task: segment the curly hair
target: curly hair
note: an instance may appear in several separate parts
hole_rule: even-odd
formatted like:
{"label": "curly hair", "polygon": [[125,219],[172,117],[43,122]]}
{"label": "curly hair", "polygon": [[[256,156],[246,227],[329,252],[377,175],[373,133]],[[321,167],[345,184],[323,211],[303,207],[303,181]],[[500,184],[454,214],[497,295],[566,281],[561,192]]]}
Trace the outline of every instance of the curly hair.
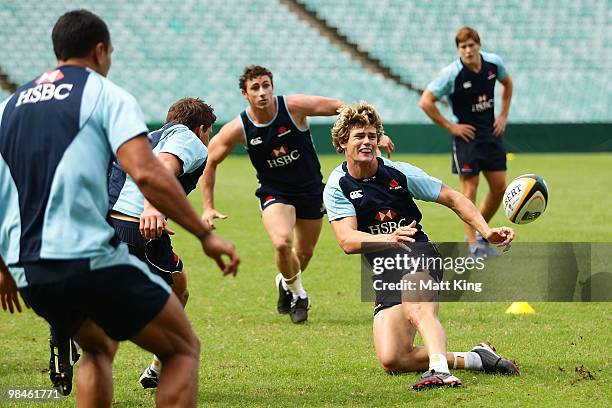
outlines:
{"label": "curly hair", "polygon": [[216,120],[216,116],[214,113],[214,109],[199,98],[185,97],[175,102],[169,109],[166,119],[166,123],[175,122],[185,125],[192,131],[203,125],[204,129],[207,129],[214,124]]}
{"label": "curly hair", "polygon": [[384,134],[383,125],[379,114],[373,106],[364,101],[360,102],[352,105],[346,105],[340,109],[338,118],[334,124],[331,132],[332,136],[332,144],[338,153],[342,153],[346,150],[340,145],[348,142],[350,131],[355,128],[373,126],[376,130],[378,142]]}
{"label": "curly hair", "polygon": [[244,72],[239,79],[239,86],[242,91],[246,91],[246,81],[263,76],[269,76],[270,80],[273,87],[273,75],[271,71],[266,68],[262,66],[256,65],[251,65],[244,68]]}

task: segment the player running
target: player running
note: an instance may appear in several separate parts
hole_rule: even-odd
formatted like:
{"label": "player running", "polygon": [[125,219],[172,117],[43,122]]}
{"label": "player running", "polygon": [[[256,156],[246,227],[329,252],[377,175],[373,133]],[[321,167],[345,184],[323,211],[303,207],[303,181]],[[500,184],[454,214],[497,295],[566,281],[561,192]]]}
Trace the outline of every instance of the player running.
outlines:
{"label": "player running", "polygon": [[[477,32],[469,27],[462,27],[456,34],[455,40],[459,56],[455,61],[442,70],[439,76],[429,84],[420,101],[420,106],[434,122],[448,131],[452,136],[452,172],[460,175],[460,191],[474,204],[481,170],[490,188],[480,206],[480,211],[486,222],[490,221],[499,208],[506,185],[506,152],[502,137],[505,130],[512,97],[513,83],[500,57],[491,53],[481,52],[480,38]],[[484,238],[468,224],[464,224],[471,257],[495,256],[500,254],[490,246]],[[446,119],[435,106],[437,101],[448,94],[453,113],[453,123]],[[498,117],[494,117],[494,92],[496,80],[502,84],[501,111]]]}
{"label": "player running", "polygon": [[[211,233],[189,204],[179,182],[152,154],[142,113],[134,98],[105,78],[110,68],[113,48],[107,26],[99,17],[85,10],[75,10],[62,15],[53,28],[52,38],[58,66],[22,86],[0,106],[0,260],[4,260],[11,274],[0,268],[2,301],[15,302],[17,288],[27,303],[52,326],[60,342],[74,338],[82,348],[83,354],[77,376],[77,406],[110,406],[113,400],[112,364],[119,342],[128,339],[161,358],[164,368],[156,395],[157,406],[196,406],[199,356],[199,343],[177,298],[166,283],[129,252],[126,245],[118,241],[108,221],[107,170],[114,155],[153,205],[199,238],[204,252],[217,262],[225,274],[236,274],[239,261],[232,245]],[[226,264],[222,255],[230,256]]]}
{"label": "player running", "polygon": [[[377,142],[384,132],[381,120],[374,107],[363,102],[342,109],[332,131],[332,141],[338,152],[345,154],[346,161],[331,172],[324,193],[324,199],[330,222],[338,243],[346,254],[361,253],[363,243],[384,242],[419,242],[419,249],[425,257],[436,258],[440,256],[421,226],[422,215],[413,199],[436,202],[454,210],[460,218],[477,230],[488,240],[501,246],[507,245],[513,240],[514,231],[509,227],[490,228],[470,200],[418,168],[406,163],[392,161],[374,156]],[[439,306],[436,295],[420,301],[385,301],[383,292],[376,291],[376,305],[374,309],[373,335],[377,356],[382,367],[390,373],[427,370],[411,388],[419,390],[424,388],[461,385],[461,381],[450,373],[449,366],[458,369],[482,370],[489,373],[519,374],[515,363],[499,357],[489,343],[480,343],[468,352],[446,352],[446,334],[438,319]],[[442,270],[419,270],[421,278],[441,282]],[[421,335],[425,347],[415,347],[413,343],[416,332]]]}
{"label": "player running", "polygon": [[247,66],[239,80],[240,89],[249,106],[237,117],[226,124],[210,142],[208,160],[203,178],[202,188],[204,208],[203,219],[214,228],[214,219],[227,217],[214,208],[214,189],[217,167],[238,143],[244,145],[255,168],[260,185],[256,192],[262,213],[262,221],[275,249],[276,264],[280,273],[276,277],[276,286],[279,292],[277,311],[281,314],[289,313],[293,323],[301,323],[307,320],[310,300],[302,284],[301,275],[306,269],[311,258],[322,227],[322,218],[325,212],[322,200],[323,185],[319,161],[312,141],[307,119],[310,116],[333,116],[344,103],[338,99],[306,95],[274,96],[273,91],[273,73],[260,65]]}

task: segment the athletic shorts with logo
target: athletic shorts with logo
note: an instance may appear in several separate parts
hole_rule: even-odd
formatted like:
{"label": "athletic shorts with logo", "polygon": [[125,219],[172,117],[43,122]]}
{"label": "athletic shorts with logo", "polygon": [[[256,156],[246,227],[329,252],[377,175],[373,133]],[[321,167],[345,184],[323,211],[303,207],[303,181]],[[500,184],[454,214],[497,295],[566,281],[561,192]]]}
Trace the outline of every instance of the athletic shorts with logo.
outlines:
{"label": "athletic shorts with logo", "polygon": [[152,274],[144,264],[130,254],[125,244],[120,244],[112,254],[90,258],[63,260],[43,260],[10,266],[12,272],[16,271],[28,282],[27,286],[20,286],[19,290],[25,300],[36,313],[48,321],[60,341],[72,338],[85,320],[90,319],[105,331],[108,336],[117,341],[127,340],[133,337],[162,310],[170,295],[170,287],[158,276]]}
{"label": "athletic shorts with logo", "polygon": [[172,273],[183,269],[183,264],[178,255],[174,253],[169,235],[164,232],[162,236],[154,240],[148,240],[141,235],[139,229],[139,223],[135,222],[111,218],[111,221],[120,240],[127,244],[130,254],[135,256],[147,265],[152,272],[163,278],[166,283],[172,286],[173,282]]}
{"label": "athletic shorts with logo", "polygon": [[[403,302],[431,301],[432,294],[437,296],[438,292],[433,293],[427,290],[418,290],[406,292],[375,290],[374,316],[382,310],[395,306]],[[411,257],[414,259],[436,259],[442,257],[434,244],[430,242],[417,243],[409,244],[411,251]],[[427,279],[437,283],[441,282],[443,275],[443,269],[436,267],[442,265],[442,262],[436,264],[432,262],[432,266],[425,270],[419,270],[412,280],[409,275],[407,280],[416,281],[418,288],[418,281]],[[393,271],[394,276],[388,278],[373,276],[373,279],[381,279],[385,282],[391,282],[398,283],[401,278],[404,274],[397,271]],[[398,250],[394,249],[389,252],[389,257],[395,257]],[[374,256],[384,256],[384,252],[377,252]],[[417,275],[419,271],[423,275]]]}
{"label": "athletic shorts with logo", "polygon": [[274,189],[261,187],[257,190],[256,195],[260,201],[260,209],[263,210],[276,203],[280,203],[294,206],[296,211],[296,218],[301,219],[314,220],[323,218],[326,213],[325,207],[323,203],[322,191],[299,194],[288,194],[280,192]]}
{"label": "athletic shorts with logo", "polygon": [[452,171],[454,174],[469,175],[476,175],[483,171],[503,171],[507,169],[506,164],[506,151],[501,139],[478,140],[478,139],[467,142],[461,139],[454,137],[452,147]]}

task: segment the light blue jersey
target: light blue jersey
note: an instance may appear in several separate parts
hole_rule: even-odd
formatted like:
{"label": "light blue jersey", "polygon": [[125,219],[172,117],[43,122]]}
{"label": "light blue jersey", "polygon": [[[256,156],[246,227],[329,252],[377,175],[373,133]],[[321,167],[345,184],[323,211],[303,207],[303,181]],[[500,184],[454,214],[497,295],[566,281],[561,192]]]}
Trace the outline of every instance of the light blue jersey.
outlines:
{"label": "light blue jersey", "polygon": [[[153,152],[156,156],[162,153],[168,153],[174,155],[180,160],[182,168],[178,177],[187,195],[193,189],[204,168],[207,157],[207,148],[197,136],[192,131],[182,124],[169,123],[160,129],[149,134],[149,138],[153,147]],[[144,198],[133,179],[123,171],[117,162],[114,162],[109,184],[109,207],[113,210],[136,218],[140,217],[144,207]],[[190,190],[187,185],[191,186]]]}
{"label": "light blue jersey", "polygon": [[108,209],[107,176],[110,163],[120,146],[131,138],[147,133],[147,129],[141,109],[131,95],[94,71],[78,66],[63,66],[47,72],[19,89],[0,106],[0,254],[8,265],[47,259],[69,259],[101,257],[112,253],[117,245],[114,230],[106,220]]}

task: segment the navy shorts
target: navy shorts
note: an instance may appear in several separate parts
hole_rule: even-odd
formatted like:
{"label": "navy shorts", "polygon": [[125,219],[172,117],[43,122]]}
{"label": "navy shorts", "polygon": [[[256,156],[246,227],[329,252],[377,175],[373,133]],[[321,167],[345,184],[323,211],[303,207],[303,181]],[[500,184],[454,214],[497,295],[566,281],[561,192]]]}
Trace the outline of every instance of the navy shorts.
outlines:
{"label": "navy shorts", "polygon": [[327,213],[323,201],[322,192],[318,192],[299,194],[288,194],[268,189],[261,188],[257,190],[256,195],[260,201],[260,208],[262,211],[271,205],[278,203],[290,205],[294,207],[296,211],[296,218],[301,219],[313,220],[320,219]]}
{"label": "navy shorts", "polygon": [[482,171],[504,171],[507,169],[506,164],[506,151],[501,138],[497,138],[492,140],[484,141],[474,140],[468,143],[453,136],[452,151],[452,173],[464,175],[477,175]]}
{"label": "navy shorts", "polygon": [[[152,274],[146,269],[145,265],[130,257],[124,246],[120,245],[123,250],[114,260],[107,260],[101,265],[96,258],[67,260],[43,260],[12,267],[21,271],[29,286],[18,288],[24,299],[36,313],[46,319],[53,329],[58,341],[62,341],[72,338],[86,319],[90,319],[103,329],[109,337],[117,341],[127,340],[133,337],[163,309],[170,295],[170,288],[159,277]],[[125,264],[115,264],[123,259],[127,260]]]}
{"label": "navy shorts", "polygon": [[183,264],[178,255],[174,253],[169,235],[164,232],[162,236],[154,240],[148,240],[141,235],[139,229],[139,223],[135,222],[117,219],[111,217],[111,221],[120,240],[128,245],[129,252],[148,265],[150,270],[154,273],[162,277],[169,285],[173,285],[173,280],[172,273],[183,269]]}
{"label": "navy shorts", "polygon": [[[407,295],[396,291],[391,291],[375,290],[374,315],[383,310],[405,302],[432,301],[432,295],[437,296],[438,292],[433,293],[426,290],[411,292]],[[429,242],[418,242],[410,244],[405,244],[411,248],[411,257],[425,259],[434,259],[441,258],[439,251],[433,243]],[[433,263],[429,268],[419,271],[414,275],[405,275],[410,277],[407,279],[417,282],[421,280],[431,280],[437,283],[441,282],[443,275],[442,262],[437,263]],[[394,276],[383,277],[382,280],[386,282],[399,282],[404,273],[395,270]],[[397,254],[397,250],[392,250],[387,254],[380,252],[375,255],[391,256],[393,257]]]}

